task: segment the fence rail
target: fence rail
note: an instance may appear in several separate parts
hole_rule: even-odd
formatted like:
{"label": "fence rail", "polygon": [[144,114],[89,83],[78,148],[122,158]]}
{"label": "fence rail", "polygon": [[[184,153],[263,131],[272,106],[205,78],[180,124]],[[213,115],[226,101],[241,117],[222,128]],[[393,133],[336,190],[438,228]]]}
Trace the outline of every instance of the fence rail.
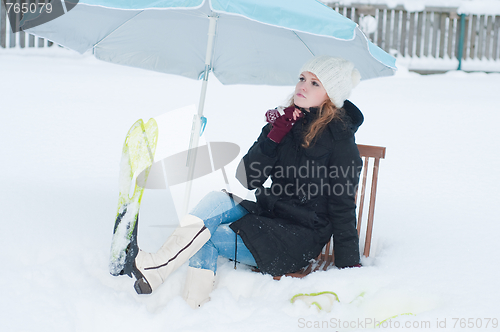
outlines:
{"label": "fence rail", "polygon": [[[362,29],[372,42],[388,52],[396,52],[402,56],[414,58],[428,57],[438,59],[483,59],[500,62],[500,16],[486,15],[457,15],[457,8],[445,7],[427,7],[424,11],[416,12],[408,12],[401,6],[390,8],[384,5],[353,4],[345,7],[335,3],[327,3],[330,7],[359,24]],[[6,10],[4,3],[0,0],[1,5],[0,14],[0,47],[4,48],[21,47],[51,47],[53,43],[23,32],[13,33],[8,23]],[[15,0],[18,4],[27,3],[44,3],[49,0]]]}

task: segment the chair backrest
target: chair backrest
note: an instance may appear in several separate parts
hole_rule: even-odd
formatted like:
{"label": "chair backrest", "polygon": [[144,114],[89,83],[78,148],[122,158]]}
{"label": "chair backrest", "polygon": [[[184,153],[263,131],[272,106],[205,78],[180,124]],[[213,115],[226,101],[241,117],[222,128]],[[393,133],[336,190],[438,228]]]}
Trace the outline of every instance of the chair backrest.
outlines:
{"label": "chair backrest", "polygon": [[358,236],[360,236],[360,232],[362,228],[362,222],[364,206],[365,192],[368,176],[368,172],[370,159],[374,160],[373,170],[371,176],[371,186],[369,198],[369,205],[364,248],[363,254],[365,257],[369,257],[371,245],[372,234],[375,204],[378,179],[378,172],[380,163],[380,159],[385,159],[386,148],[384,147],[361,145],[358,144],[358,148],[363,161],[363,172],[360,178],[361,188],[359,191],[360,196],[359,205],[358,203],[356,194],[356,202],[358,206],[358,220],[357,224]]}
{"label": "chair backrest", "polygon": [[[357,229],[361,244],[364,239],[363,254],[365,257],[369,257],[370,253],[373,225],[377,185],[378,181],[378,172],[381,159],[385,159],[386,147],[363,145],[358,144],[358,149],[363,162],[363,167],[361,171],[359,184],[355,199],[358,208],[357,215]],[[299,277],[303,277],[310,273],[321,269],[325,270],[334,264],[333,241],[333,236],[316,260],[304,269],[295,273],[286,274],[286,276]],[[368,215],[365,219],[364,213],[366,204],[365,199],[367,198],[366,191],[367,184],[371,187],[368,197]],[[370,160],[374,161],[372,167]],[[280,276],[274,278],[280,280]],[[368,174],[369,169],[373,170]],[[366,226],[364,222],[366,218]]]}

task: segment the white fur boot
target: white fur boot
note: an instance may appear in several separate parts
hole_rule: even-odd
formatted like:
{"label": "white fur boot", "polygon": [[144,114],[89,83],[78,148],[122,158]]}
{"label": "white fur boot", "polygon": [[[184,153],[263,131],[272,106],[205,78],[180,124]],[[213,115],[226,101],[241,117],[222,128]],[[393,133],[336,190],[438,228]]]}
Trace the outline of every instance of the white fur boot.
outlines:
{"label": "white fur boot", "polygon": [[188,267],[186,282],[183,293],[183,297],[186,302],[194,309],[202,306],[202,305],[210,300],[209,296],[213,288],[215,280],[215,275],[213,271],[207,269],[203,269],[191,267]]}
{"label": "white fur boot", "polygon": [[140,251],[135,259],[135,267],[134,272],[136,280],[134,287],[138,294],[150,294],[161,285],[170,274],[183,264],[191,257],[210,239],[211,235],[209,231],[205,226],[203,220],[193,215],[186,215],[181,221],[179,226],[174,231],[159,250],[153,254]]}

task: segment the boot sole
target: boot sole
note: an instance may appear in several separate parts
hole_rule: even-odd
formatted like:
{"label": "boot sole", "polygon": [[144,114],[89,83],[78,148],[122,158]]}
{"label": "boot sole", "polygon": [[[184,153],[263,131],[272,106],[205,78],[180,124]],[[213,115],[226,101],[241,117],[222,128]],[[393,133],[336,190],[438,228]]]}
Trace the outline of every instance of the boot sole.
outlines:
{"label": "boot sole", "polygon": [[134,286],[135,291],[140,295],[145,295],[150,294],[152,293],[152,289],[151,287],[144,276],[139,270],[136,266],[135,262],[134,262],[133,266],[133,270],[132,273],[136,279]]}

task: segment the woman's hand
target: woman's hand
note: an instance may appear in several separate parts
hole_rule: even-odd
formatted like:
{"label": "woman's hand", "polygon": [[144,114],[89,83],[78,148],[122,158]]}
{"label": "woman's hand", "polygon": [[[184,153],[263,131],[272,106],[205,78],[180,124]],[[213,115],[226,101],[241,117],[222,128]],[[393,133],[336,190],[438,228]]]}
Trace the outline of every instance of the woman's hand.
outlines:
{"label": "woman's hand", "polygon": [[295,122],[303,116],[302,112],[293,106],[293,105],[283,110],[276,109],[274,110],[270,110],[266,112],[266,121],[272,123],[273,127],[267,136],[276,143],[280,143],[284,136],[290,131]]}
{"label": "woman's hand", "polygon": [[[282,107],[278,107],[278,108],[268,110],[265,115],[266,119],[267,122],[273,124],[276,120],[276,119],[285,114],[285,112],[284,112],[286,109]],[[293,120],[295,120],[298,118],[302,117],[302,113],[299,109],[295,108],[294,109],[293,116]]]}

